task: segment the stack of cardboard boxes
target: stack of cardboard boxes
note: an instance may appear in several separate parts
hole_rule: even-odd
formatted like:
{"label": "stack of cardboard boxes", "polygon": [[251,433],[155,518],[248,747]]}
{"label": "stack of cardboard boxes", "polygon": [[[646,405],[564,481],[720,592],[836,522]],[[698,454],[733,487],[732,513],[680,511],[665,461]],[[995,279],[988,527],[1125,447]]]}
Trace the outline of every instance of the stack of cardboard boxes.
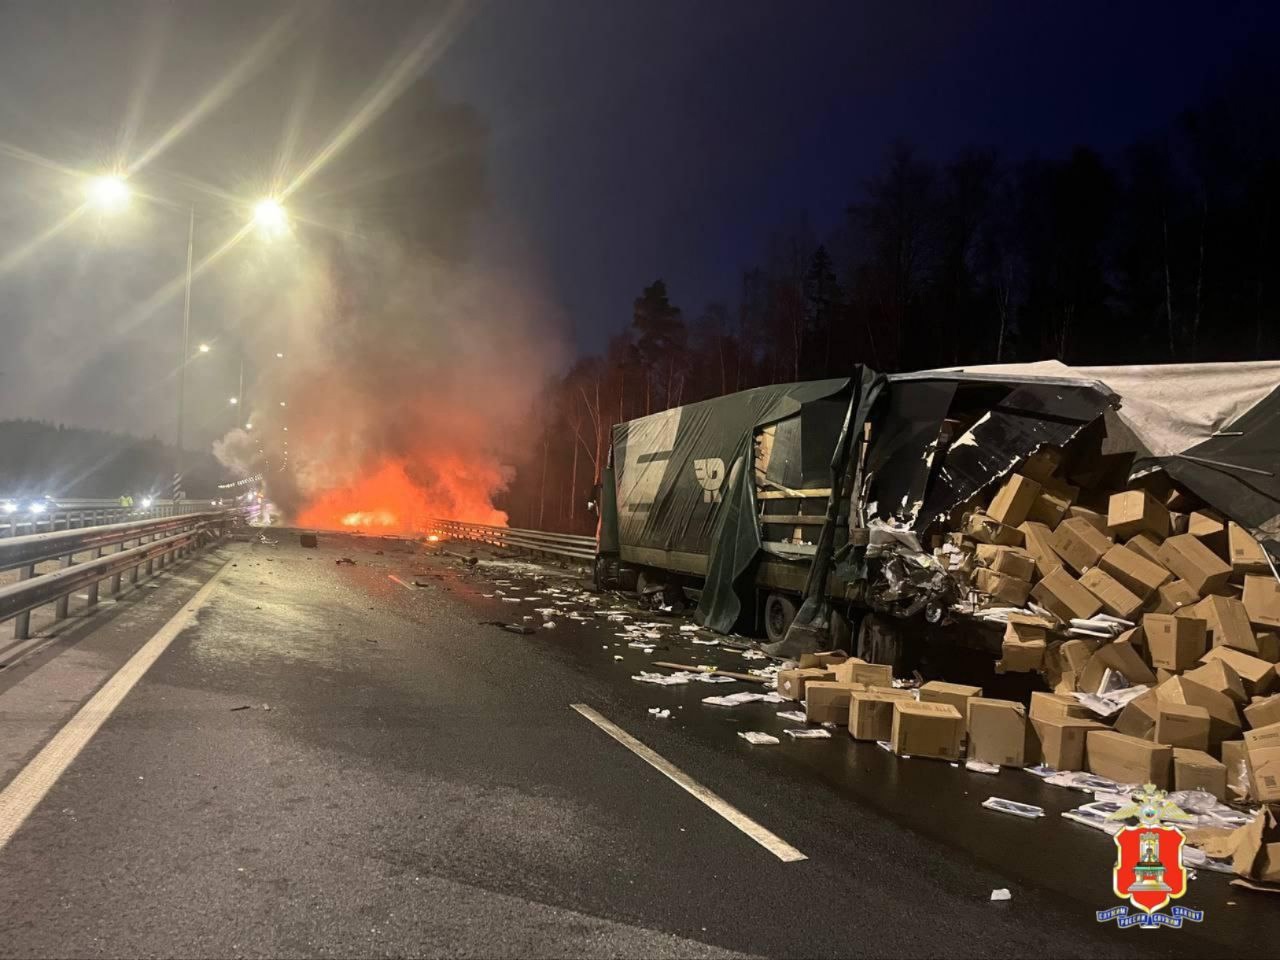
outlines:
{"label": "stack of cardboard boxes", "polygon": [[[1101,454],[1066,471],[1061,451],[1044,448],[1006,479],[984,509],[969,509],[946,540],[965,558],[948,566],[967,574],[979,607],[1019,607],[1023,612],[1009,614],[997,671],[1040,671],[1056,695],[1036,694],[1024,723],[1030,739],[1020,747],[1024,760],[1033,752],[1058,769],[1085,769],[1126,782],[1150,782],[1172,789],[1203,787],[1221,798],[1246,792],[1255,800],[1280,802],[1280,587],[1259,544],[1243,529],[1206,508],[1159,471],[1117,490],[1104,479],[1127,473]],[[1019,752],[1012,707],[981,699],[979,691],[957,714],[967,728],[971,757],[1016,757]],[[1128,684],[1152,687],[1105,725],[1082,709],[1069,693],[1098,693],[1110,670]],[[1133,624],[1116,638],[1068,633],[1074,620],[1087,620],[1100,614]]]}

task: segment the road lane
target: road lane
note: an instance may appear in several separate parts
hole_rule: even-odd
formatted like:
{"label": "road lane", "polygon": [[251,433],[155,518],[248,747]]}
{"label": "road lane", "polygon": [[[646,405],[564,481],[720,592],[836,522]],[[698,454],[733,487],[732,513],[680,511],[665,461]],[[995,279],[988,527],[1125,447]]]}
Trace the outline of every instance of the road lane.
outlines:
{"label": "road lane", "polygon": [[[650,689],[629,680],[643,655],[605,652],[611,632],[567,623],[523,638],[476,621],[521,618],[536,603],[504,604],[479,570],[399,552],[392,544],[323,538],[321,550],[301,550],[282,536],[282,545],[233,544],[234,566],[191,628],[177,637],[0,855],[4,955],[247,954],[714,955],[717,950],[786,956],[1027,954],[1032,951],[1098,956],[1211,951],[1212,943],[1179,934],[1143,940],[1096,929],[1091,892],[1070,903],[1040,885],[1009,880],[1045,868],[1028,849],[978,859],[961,844],[905,827],[823,771],[822,741],[797,752],[740,750],[738,711],[707,720],[699,698],[721,688]],[[811,857],[783,864],[650,767],[636,763],[567,707],[586,702]],[[939,796],[917,798],[939,821],[975,829]],[[652,721],[645,708],[662,701],[681,708],[679,722]],[[1014,887],[1012,903],[987,902],[996,886]],[[430,586],[408,590],[387,578],[419,576]],[[992,830],[1001,839],[1017,829],[1007,823]]]}

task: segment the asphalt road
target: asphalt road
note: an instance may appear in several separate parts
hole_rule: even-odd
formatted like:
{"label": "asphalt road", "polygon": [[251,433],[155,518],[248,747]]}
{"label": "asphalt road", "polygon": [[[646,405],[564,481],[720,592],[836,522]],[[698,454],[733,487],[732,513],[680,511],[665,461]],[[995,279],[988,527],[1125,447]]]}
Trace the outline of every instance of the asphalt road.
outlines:
{"label": "asphalt road", "polygon": [[[734,954],[793,956],[1248,956],[1280,953],[1280,901],[1230,887],[1222,875],[1201,874],[1181,903],[1206,910],[1204,923],[1179,930],[1123,931],[1098,925],[1094,912],[1114,905],[1111,838],[1057,816],[1086,798],[1011,770],[992,778],[928,760],[902,760],[846,737],[754,747],[735,735],[742,729],[782,731],[775,703],[712,709],[701,698],[747,688],[739,684],[656,687],[630,679],[653,658],[746,665],[738,656],[694,645],[668,628],[652,654],[628,648],[615,622],[569,620],[567,610],[592,610],[570,582],[483,563],[474,567],[391,542],[327,536],[315,551],[280,530],[280,544],[231,543],[167,574],[0,676],[0,720],[8,744],[0,774],[8,782],[88,696],[216,574],[207,600],[66,770],[0,854],[0,956],[717,956]],[[570,708],[590,706],[807,857],[785,863]],[[1042,804],[1050,815],[1030,822],[985,811],[979,803],[992,794]],[[531,624],[531,636],[505,632],[485,620]],[[555,629],[537,627],[558,598]],[[1013,894],[1009,902],[989,902],[1000,886]],[[673,710],[668,721],[647,713],[658,706]]]}

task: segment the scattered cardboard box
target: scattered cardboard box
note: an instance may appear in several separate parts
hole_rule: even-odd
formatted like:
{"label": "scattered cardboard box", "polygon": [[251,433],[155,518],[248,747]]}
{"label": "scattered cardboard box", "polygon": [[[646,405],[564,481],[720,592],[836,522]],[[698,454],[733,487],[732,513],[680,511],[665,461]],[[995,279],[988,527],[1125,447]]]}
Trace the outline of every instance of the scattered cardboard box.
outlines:
{"label": "scattered cardboard box", "polygon": [[1019,473],[1036,481],[1042,484],[1050,480],[1063,461],[1063,452],[1060,447],[1046,446],[1040,448],[1022,462]]}
{"label": "scattered cardboard box", "polygon": [[1277,678],[1275,665],[1255,656],[1227,647],[1214,647],[1203,656],[1202,662],[1222,661],[1230,666],[1240,678],[1247,696],[1266,695],[1275,686]]}
{"label": "scattered cardboard box", "polygon": [[1089,619],[1102,609],[1102,602],[1082,585],[1063,567],[1058,567],[1046,575],[1031,591],[1031,596],[1041,605],[1048,609],[1065,622],[1073,618]]}
{"label": "scattered cardboard box", "polygon": [[1148,690],[1125,705],[1117,716],[1113,726],[1116,731],[1132,737],[1147,739],[1153,737],[1159,709],[1160,702],[1154,690]]}
{"label": "scattered cardboard box", "polygon": [[1079,517],[1065,519],[1053,532],[1051,539],[1052,548],[1075,573],[1083,573],[1090,568],[1096,566],[1102,555],[1114,545],[1113,541],[1085,519]]}
{"label": "scattered cardboard box", "polygon": [[1163,703],[1180,703],[1204,707],[1210,715],[1209,745],[1213,747],[1225,740],[1236,738],[1241,728],[1238,712],[1234,703],[1225,694],[1201,685],[1182,676],[1176,676],[1160,684],[1156,689],[1156,696]]}
{"label": "scattered cardboard box", "polygon": [[1092,656],[1079,676],[1079,688],[1082,692],[1097,693],[1102,684],[1106,670],[1110,669],[1120,674],[1131,684],[1154,685],[1157,681],[1157,677],[1143,659],[1134,642],[1139,632],[1136,628],[1122,634],[1111,642],[1102,644]]}
{"label": "scattered cardboard box", "polygon": [[805,685],[806,719],[811,723],[846,723],[849,715],[850,699],[855,691],[866,690],[862,684],[810,680]]}
{"label": "scattered cardboard box", "polygon": [[1172,574],[1164,568],[1136,551],[1122,545],[1116,545],[1109,549],[1099,560],[1099,567],[1146,603],[1155,595],[1161,586],[1172,581]]}
{"label": "scattered cardboard box", "polygon": [[1181,609],[1194,606],[1200,599],[1199,595],[1185,580],[1174,580],[1159,587],[1157,594],[1157,602],[1151,611],[1157,613],[1173,613]]}
{"label": "scattered cardboard box", "polygon": [[919,688],[919,700],[922,702],[950,704],[956,708],[962,718],[967,716],[968,701],[975,697],[981,697],[983,693],[982,688],[974,686],[937,681],[929,681]]}
{"label": "scattered cardboard box", "polygon": [[1159,707],[1154,733],[1154,741],[1173,747],[1186,747],[1198,750],[1207,750],[1209,742],[1210,718],[1208,711],[1202,707],[1186,704],[1162,703]]}
{"label": "scattered cardboard box", "polygon": [[1115,536],[1126,540],[1143,533],[1162,539],[1169,534],[1169,513],[1166,507],[1145,490],[1131,490],[1111,495],[1108,505],[1107,526]]}
{"label": "scattered cardboard box", "polygon": [[1187,533],[1201,541],[1204,545],[1216,554],[1224,557],[1228,556],[1228,541],[1226,525],[1222,518],[1206,510],[1198,510],[1190,513],[1188,520]]}
{"label": "scattered cardboard box", "polygon": [[1141,610],[1143,603],[1142,599],[1130,591],[1099,566],[1088,568],[1079,579],[1081,585],[1100,600],[1103,608],[1107,613],[1125,620],[1133,620]]}
{"label": "scattered cardboard box", "polygon": [[1026,520],[1044,525],[1051,530],[1060,524],[1065,517],[1072,502],[1065,496],[1057,492],[1043,489],[1031,507],[1027,514]]}
{"label": "scattered cardboard box", "polygon": [[892,687],[892,667],[888,665],[866,663],[859,660],[851,659],[830,667],[834,680],[849,683],[853,682],[860,683],[869,688],[875,686]]}
{"label": "scattered cardboard box", "polygon": [[848,718],[848,725],[851,736],[860,740],[888,741],[891,737],[893,721],[893,706],[895,702],[914,699],[910,692],[890,689],[869,689],[864,692],[856,691],[851,695]]}
{"label": "scattered cardboard box", "polygon": [[1043,578],[1053,571],[1063,566],[1062,560],[1054,551],[1051,544],[1052,534],[1051,527],[1041,522],[1028,521],[1020,525],[1017,530],[1024,535],[1024,550],[1033,557],[1039,576]]}
{"label": "scattered cardboard box", "polygon": [[975,552],[978,563],[996,572],[1030,582],[1036,575],[1036,566],[1034,558],[1022,548],[985,544],[978,544]]}
{"label": "scattered cardboard box", "polygon": [[1158,553],[1162,540],[1155,537],[1148,533],[1139,533],[1126,541],[1124,545],[1128,548],[1154,563],[1159,563]]}
{"label": "scattered cardboard box", "polygon": [[1233,667],[1224,660],[1215,659],[1188,670],[1183,674],[1190,680],[1223,693],[1239,706],[1246,704],[1249,700],[1242,679]]}
{"label": "scattered cardboard box", "polygon": [[1221,801],[1225,801],[1227,793],[1227,769],[1225,765],[1200,749],[1175,746],[1173,750],[1174,788],[1179,791],[1202,789]]}
{"label": "scattered cardboard box", "polygon": [[1013,474],[1003,484],[992,500],[986,514],[998,522],[1015,528],[1027,519],[1027,514],[1042,490],[1039,482],[1019,474]]}
{"label": "scattered cardboard box", "polygon": [[1006,626],[1001,649],[1001,658],[996,665],[997,673],[1014,672],[1028,672],[1041,669],[1044,664],[1047,647],[1047,642],[1044,627],[1023,623],[1009,622]]}
{"label": "scattered cardboard box", "polygon": [[1157,553],[1158,562],[1172,572],[1175,576],[1188,582],[1191,587],[1203,596],[1225,586],[1231,575],[1231,567],[1196,538],[1187,534],[1179,534],[1170,537],[1162,543]]}
{"label": "scattered cardboard box", "polygon": [[1071,719],[1089,719],[1094,715],[1073,696],[1037,691],[1032,691],[1029,714],[1032,719],[1066,720]]}
{"label": "scattered cardboard box", "polygon": [[1027,581],[984,567],[979,567],[974,573],[974,587],[981,593],[992,596],[1010,605],[1021,606],[1026,602],[1031,590],[1031,584]]}
{"label": "scattered cardboard box", "polygon": [[1016,528],[1001,523],[979,512],[974,512],[966,517],[963,526],[963,534],[978,542],[997,545],[1020,546],[1023,542],[1023,534]]}
{"label": "scattered cardboard box", "polygon": [[1249,622],[1261,628],[1280,628],[1280,582],[1270,575],[1264,576],[1249,575],[1244,577],[1243,605]]}
{"label": "scattered cardboard box", "polygon": [[1059,717],[1040,717],[1031,720],[1032,727],[1038,739],[1040,755],[1043,763],[1059,771],[1083,771],[1085,767],[1085,755],[1086,737],[1090,731],[1106,729],[1104,725],[1087,719]]}
{"label": "scattered cardboard box", "polygon": [[1264,807],[1250,824],[1236,831],[1232,868],[1243,880],[1232,881],[1249,887],[1249,881],[1272,884],[1280,883],[1280,831],[1275,814]]}
{"label": "scattered cardboard box", "polygon": [[850,659],[848,654],[841,650],[802,654],[798,666],[802,668],[810,667],[829,668]]}
{"label": "scattered cardboard box", "polygon": [[829,681],[837,679],[836,675],[830,670],[819,668],[799,668],[780,671],[777,676],[777,693],[787,699],[798,701],[804,699],[804,688],[806,683],[810,681]]}
{"label": "scattered cardboard box", "polygon": [[965,729],[964,717],[952,703],[903,701],[895,701],[890,740],[891,750],[900,756],[927,757],[950,760],[959,760]]}
{"label": "scattered cardboard box", "polygon": [[1280,723],[1280,694],[1274,694],[1268,697],[1256,699],[1243,708],[1243,715],[1249,727],[1255,729],[1275,724]]}
{"label": "scattered cardboard box", "polygon": [[1228,556],[1233,572],[1233,579],[1240,580],[1246,575],[1270,575],[1270,567],[1262,547],[1249,532],[1232,521],[1228,526]]}
{"label": "scattered cardboard box", "polygon": [[1058,655],[1065,668],[1078,675],[1082,672],[1099,645],[1098,643],[1080,638],[1073,638],[1062,643],[1058,650]]}
{"label": "scattered cardboard box", "polygon": [[1179,617],[1167,614],[1146,614],[1142,620],[1147,647],[1152,665],[1176,672],[1192,668],[1206,652],[1208,646],[1206,634],[1206,621],[1202,619]]}
{"label": "scattered cardboard box", "polygon": [[[1244,737],[1251,776],[1251,793],[1254,799],[1263,803],[1280,803],[1280,723],[1248,731]],[[1280,856],[1276,857],[1277,879],[1280,879]]]}
{"label": "scattered cardboard box", "polygon": [[1200,601],[1193,609],[1196,616],[1205,620],[1209,634],[1211,646],[1226,646],[1256,655],[1258,651],[1258,646],[1247,610],[1241,601],[1221,596],[1209,596]]}
{"label": "scattered cardboard box", "polygon": [[1038,756],[1037,742],[1029,726],[1025,706],[1012,701],[975,697],[968,701],[967,752],[968,758],[1005,766],[1024,766],[1035,763]]}
{"label": "scattered cardboard box", "polygon": [[1245,802],[1251,795],[1251,774],[1245,740],[1224,741],[1221,745],[1221,758],[1227,772],[1227,786],[1234,799]]}
{"label": "scattered cardboard box", "polygon": [[1086,759],[1089,771],[1109,778],[1121,784],[1154,784],[1157,788],[1168,789],[1172,767],[1172,747],[1108,730],[1093,730],[1086,735]]}

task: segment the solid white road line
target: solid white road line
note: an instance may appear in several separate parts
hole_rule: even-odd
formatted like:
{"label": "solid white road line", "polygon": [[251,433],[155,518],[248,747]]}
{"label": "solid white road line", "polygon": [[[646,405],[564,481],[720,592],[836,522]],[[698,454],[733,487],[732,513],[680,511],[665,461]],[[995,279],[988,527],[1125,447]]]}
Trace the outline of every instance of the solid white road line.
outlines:
{"label": "solid white road line", "polygon": [[6,845],[22,824],[136,684],[181,631],[194,622],[196,612],[203,606],[230,565],[229,560],[175,615],[126,662],[19,773],[0,794],[0,851]]}
{"label": "solid white road line", "polygon": [[410,590],[414,590],[416,588],[395,575],[389,574],[388,578],[393,581]]}
{"label": "solid white road line", "polygon": [[569,704],[573,709],[750,837],[784,862],[794,862],[808,859],[805,855],[688,775],[589,706],[580,704]]}

